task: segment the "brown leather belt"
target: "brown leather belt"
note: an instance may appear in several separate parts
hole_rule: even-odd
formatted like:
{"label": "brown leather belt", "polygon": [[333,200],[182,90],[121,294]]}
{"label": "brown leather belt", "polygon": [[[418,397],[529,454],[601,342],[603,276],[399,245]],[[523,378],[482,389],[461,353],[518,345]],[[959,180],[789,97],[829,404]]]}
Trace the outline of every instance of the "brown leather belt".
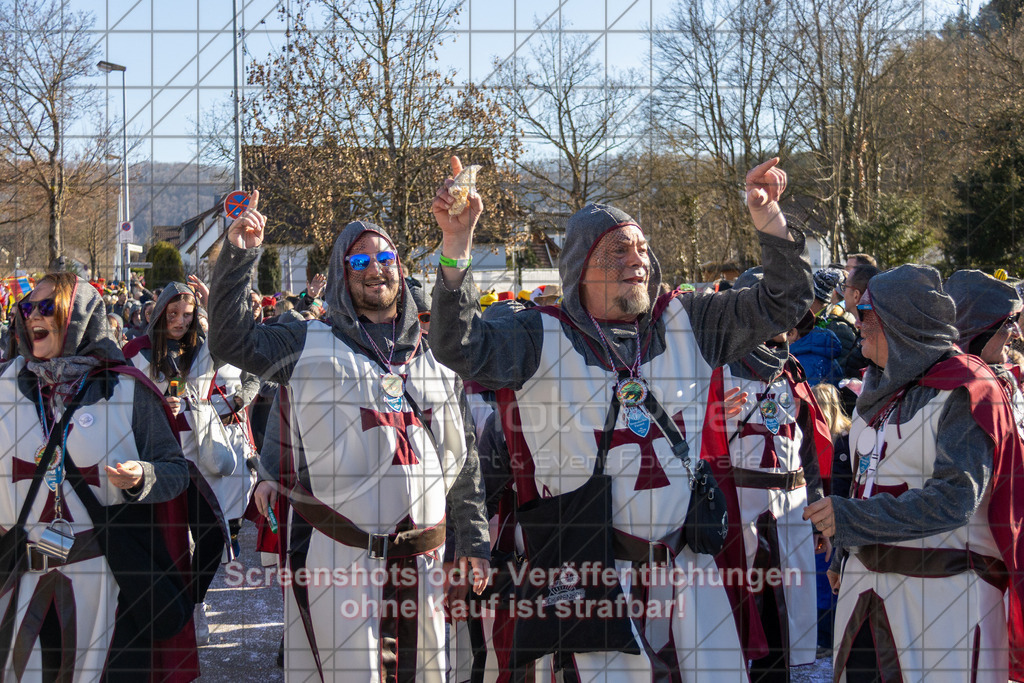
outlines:
{"label": "brown leather belt", "polygon": [[103,554],[96,537],[96,529],[91,529],[75,535],[75,539],[70,549],[66,560],[61,560],[38,552],[34,543],[29,543],[28,548],[29,571],[36,572],[45,572],[51,569],[99,557]]}
{"label": "brown leather belt", "polygon": [[348,546],[367,550],[371,559],[385,560],[389,558],[407,557],[431,552],[444,544],[446,535],[446,525],[444,521],[432,527],[406,530],[388,534],[380,533],[372,534],[361,529],[348,519],[316,498],[302,487],[296,486],[289,497],[289,501],[296,512],[315,528],[337,542]]}
{"label": "brown leather belt", "polygon": [[1008,585],[1008,573],[1005,565],[1001,559],[983,555],[968,550],[950,549],[919,549],[885,545],[870,545],[861,547],[855,555],[869,571],[881,573],[893,573],[908,576],[930,578],[948,577],[973,570],[983,581],[1004,592]]}
{"label": "brown leather belt", "polygon": [[736,487],[760,489],[771,489],[791,491],[806,485],[803,468],[791,472],[777,473],[741,468],[733,468],[733,479]]}
{"label": "brown leather belt", "polygon": [[613,550],[615,559],[629,561],[642,564],[669,564],[685,545],[681,527],[663,538],[656,541],[648,541],[625,533],[618,530],[613,530]]}

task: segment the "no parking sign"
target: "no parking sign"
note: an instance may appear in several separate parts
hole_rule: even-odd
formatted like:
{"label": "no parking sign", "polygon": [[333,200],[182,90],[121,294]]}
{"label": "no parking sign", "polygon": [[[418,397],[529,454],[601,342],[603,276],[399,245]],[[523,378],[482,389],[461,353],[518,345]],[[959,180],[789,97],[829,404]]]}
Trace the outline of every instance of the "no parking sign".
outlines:
{"label": "no parking sign", "polygon": [[232,219],[236,219],[241,216],[248,207],[250,202],[250,195],[243,191],[233,191],[226,196],[224,202],[224,214]]}

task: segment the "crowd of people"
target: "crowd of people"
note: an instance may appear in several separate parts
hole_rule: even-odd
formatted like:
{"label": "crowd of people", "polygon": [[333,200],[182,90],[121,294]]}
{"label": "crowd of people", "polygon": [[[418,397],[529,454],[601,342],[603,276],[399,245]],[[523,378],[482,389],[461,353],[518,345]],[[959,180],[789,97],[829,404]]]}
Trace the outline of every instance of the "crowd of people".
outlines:
{"label": "crowd of people", "polygon": [[442,248],[433,292],[409,275],[385,227],[358,220],[340,228],[326,274],[313,277],[300,295],[252,290],[266,222],[255,190],[246,211],[229,226],[209,287],[195,276],[149,292],[140,280],[109,286],[64,273],[47,274],[4,316],[0,383],[0,648],[4,673],[23,681],[189,681],[199,675],[197,648],[210,640],[204,600],[217,571],[238,572],[238,531],[248,518],[286,596],[280,664],[288,681],[787,681],[793,669],[830,656],[836,681],[1023,681],[1024,503],[1014,484],[1024,473],[1024,394],[1021,390],[1020,290],[1013,281],[966,269],[943,280],[934,268],[910,263],[884,270],[866,253],[812,272],[800,231],[790,228],[779,205],[787,174],[771,159],[746,175],[746,204],[761,248],[760,263],[730,282],[707,288],[667,284],[641,225],[615,206],[589,204],[569,218],[559,263],[560,281],[535,290],[481,293],[473,280],[472,237],[485,208],[478,195],[452,196],[462,163],[452,158],[452,174],[432,200]]}

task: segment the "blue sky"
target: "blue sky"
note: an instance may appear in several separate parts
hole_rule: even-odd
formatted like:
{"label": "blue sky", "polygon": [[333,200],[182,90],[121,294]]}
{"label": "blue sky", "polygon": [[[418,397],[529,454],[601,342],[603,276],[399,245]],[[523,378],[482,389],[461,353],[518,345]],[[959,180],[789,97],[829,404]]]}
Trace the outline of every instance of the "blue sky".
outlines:
{"label": "blue sky", "polygon": [[[96,38],[104,59],[126,65],[127,105],[130,132],[144,140],[133,160],[188,161],[195,159],[198,137],[197,123],[219,103],[228,102],[232,84],[231,0],[67,0],[69,7],[94,13]],[[646,72],[650,45],[646,34],[653,21],[655,27],[674,4],[671,0],[467,0],[455,28],[456,37],[438,50],[443,63],[455,69],[461,79],[482,82],[491,73],[493,62],[528,48],[540,21],[543,31],[567,30],[584,32],[600,43],[599,55],[606,56],[611,68],[637,68]],[[284,43],[284,27],[276,8],[288,0],[239,0],[240,24],[245,30],[246,63],[263,57]],[[119,121],[121,104],[120,73],[106,77],[97,71],[95,83],[106,87],[110,119]],[[947,14],[955,5],[947,0],[923,0],[925,13]],[[76,133],[90,136],[86,121]]]}

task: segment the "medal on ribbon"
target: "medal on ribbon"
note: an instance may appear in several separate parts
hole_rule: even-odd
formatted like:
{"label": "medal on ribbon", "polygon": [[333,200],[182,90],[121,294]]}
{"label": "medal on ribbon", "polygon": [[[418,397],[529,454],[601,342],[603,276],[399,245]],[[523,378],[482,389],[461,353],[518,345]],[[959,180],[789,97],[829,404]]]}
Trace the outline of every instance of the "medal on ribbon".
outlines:
{"label": "medal on ribbon", "polygon": [[763,421],[765,427],[774,435],[778,434],[780,428],[780,424],[778,420],[779,405],[771,398],[766,398],[761,402],[759,406]]}
{"label": "medal on ribbon", "polygon": [[646,382],[641,377],[627,377],[616,384],[616,395],[620,403],[625,409],[627,426],[633,433],[642,438],[646,436],[650,429],[651,419],[642,406],[649,392]]}
{"label": "medal on ribbon", "polygon": [[[56,492],[58,486],[63,479],[62,454],[61,446],[57,446],[55,450],[53,459],[47,469],[44,476],[44,481],[46,485],[51,492]],[[46,449],[45,444],[37,450],[34,460],[37,465],[40,462]]]}
{"label": "medal on ribbon", "polygon": [[640,438],[644,438],[648,434],[652,420],[643,408],[636,407],[627,409],[626,416],[627,425],[630,430]]}
{"label": "medal on ribbon", "polygon": [[401,412],[404,404],[404,379],[400,376],[394,373],[389,372],[381,376],[380,384],[384,400],[389,409],[395,412]]}

